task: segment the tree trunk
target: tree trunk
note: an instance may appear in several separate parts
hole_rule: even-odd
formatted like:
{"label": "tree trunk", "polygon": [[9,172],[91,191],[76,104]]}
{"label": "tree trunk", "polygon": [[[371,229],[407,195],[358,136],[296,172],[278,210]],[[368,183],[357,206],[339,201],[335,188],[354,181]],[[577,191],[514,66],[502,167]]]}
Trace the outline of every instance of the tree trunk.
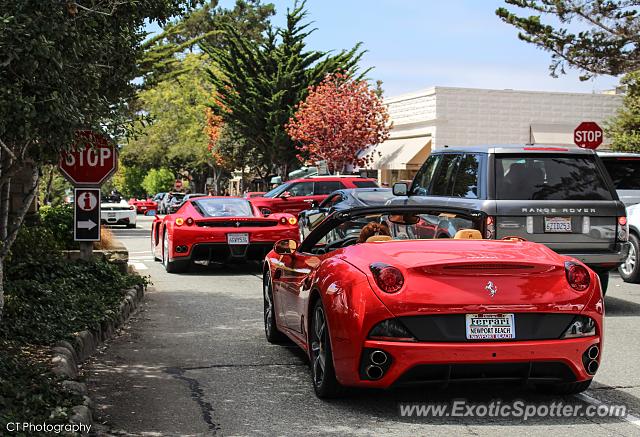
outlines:
{"label": "tree trunk", "polygon": [[48,205],[51,201],[51,192],[54,175],[55,170],[55,166],[52,165],[49,172],[45,194],[43,201],[43,204]]}

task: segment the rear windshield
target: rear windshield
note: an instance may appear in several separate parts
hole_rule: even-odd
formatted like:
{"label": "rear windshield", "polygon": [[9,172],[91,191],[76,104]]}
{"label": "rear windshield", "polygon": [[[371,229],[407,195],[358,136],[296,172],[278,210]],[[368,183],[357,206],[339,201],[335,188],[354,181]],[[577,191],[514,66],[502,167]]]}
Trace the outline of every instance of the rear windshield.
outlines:
{"label": "rear windshield", "polygon": [[623,190],[640,190],[640,158],[632,158],[619,157],[615,158],[601,158],[613,182],[616,189]]}
{"label": "rear windshield", "polygon": [[501,155],[496,157],[496,199],[511,200],[613,200],[612,196],[597,166],[593,156],[537,155],[525,157],[514,155]]}
{"label": "rear windshield", "polygon": [[378,187],[377,183],[375,181],[369,180],[365,180],[363,181],[353,181],[354,186],[358,188],[374,188]]}
{"label": "rear windshield", "polygon": [[392,190],[388,190],[378,191],[374,191],[354,192],[354,196],[366,205],[377,205],[384,204],[390,199],[394,197]]}
{"label": "rear windshield", "polygon": [[253,217],[253,212],[251,206],[247,200],[236,198],[207,198],[205,199],[193,200],[192,203],[197,210],[205,217]]}

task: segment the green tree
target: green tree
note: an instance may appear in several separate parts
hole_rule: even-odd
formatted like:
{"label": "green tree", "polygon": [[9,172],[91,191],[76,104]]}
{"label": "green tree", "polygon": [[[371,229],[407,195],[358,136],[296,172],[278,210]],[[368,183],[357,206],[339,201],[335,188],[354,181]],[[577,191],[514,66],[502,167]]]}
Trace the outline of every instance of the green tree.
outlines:
{"label": "green tree", "polygon": [[[60,150],[72,144],[77,129],[93,129],[117,138],[127,133],[131,125],[131,115],[128,104],[135,92],[134,78],[140,76],[138,61],[145,36],[144,27],[148,21],[164,22],[171,17],[189,11],[199,0],[142,0],[134,2],[111,0],[81,4],[71,1],[49,0],[0,0],[0,265],[2,265],[27,211],[36,194],[41,162],[56,162]],[[10,215],[9,195],[12,176],[21,171],[29,171],[31,179],[20,207]],[[0,318],[3,305],[3,285],[0,285]],[[0,284],[3,284],[3,270],[0,266]]]}
{"label": "green tree", "polygon": [[138,166],[126,166],[121,162],[119,165],[118,170],[112,179],[113,185],[123,196],[128,198],[132,197],[139,198],[144,198],[148,194],[142,185],[143,180],[147,173],[144,169]]}
{"label": "green tree", "polygon": [[615,117],[606,123],[606,129],[607,135],[612,139],[612,149],[617,150],[635,152],[640,152],[640,70],[632,73],[625,75],[621,81],[622,85],[626,86],[626,93],[624,98],[623,107],[621,107]]}
{"label": "green tree", "polygon": [[186,172],[193,181],[196,189],[203,189],[204,180],[212,163],[212,158],[207,148],[208,137],[205,131],[206,123],[206,110],[212,94],[212,87],[205,77],[205,54],[188,54],[181,63],[193,73],[186,75],[181,75],[176,78],[162,81],[153,87],[142,91],[138,95],[138,103],[152,120],[141,128],[138,136],[129,140],[122,152],[122,160],[125,166],[141,168],[147,170],[154,168],[167,167],[175,174]]}
{"label": "green tree", "polygon": [[142,186],[147,193],[151,194],[155,194],[159,192],[166,192],[171,190],[174,185],[175,179],[176,181],[175,174],[167,168],[161,168],[159,169],[151,169],[143,179]]}
{"label": "green tree", "polygon": [[213,111],[223,118],[224,123],[243,138],[250,153],[245,150],[244,156],[254,158],[247,162],[262,176],[276,172],[284,175],[299,162],[294,143],[283,128],[295,111],[295,106],[307,96],[309,86],[316,85],[328,74],[340,70],[354,73],[363,54],[359,44],[350,50],[331,55],[326,52],[306,50],[306,39],[314,30],[309,28],[309,23],[302,23],[306,16],[303,3],[296,3],[292,10],[287,9],[287,22],[285,27],[276,29],[271,26],[267,28],[265,41],[259,45],[254,44],[232,27],[225,27],[223,48],[204,44],[203,48],[218,68],[211,69],[209,77],[219,96],[212,104]]}
{"label": "green tree", "polygon": [[[583,71],[581,79],[585,80],[595,75],[618,75],[640,70],[640,1],[633,0],[504,0],[508,4],[533,11],[534,15],[522,16],[505,8],[500,8],[495,12],[501,19],[517,28],[519,38],[552,53],[552,62],[549,68],[553,77],[564,72],[567,65]],[[543,23],[543,16],[554,18],[560,24],[554,25]]]}

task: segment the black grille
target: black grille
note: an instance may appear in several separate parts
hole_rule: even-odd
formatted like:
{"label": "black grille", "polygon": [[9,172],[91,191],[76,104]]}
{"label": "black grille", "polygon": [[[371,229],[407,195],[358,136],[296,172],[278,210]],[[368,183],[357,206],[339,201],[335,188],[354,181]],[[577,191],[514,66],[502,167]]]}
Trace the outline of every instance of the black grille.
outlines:
{"label": "black grille", "polygon": [[420,316],[407,316],[398,318],[418,341],[429,342],[477,342],[538,340],[559,339],[575,318],[575,314],[535,313],[515,313],[515,339],[493,340],[466,340],[466,325],[465,314],[430,315]]}
{"label": "black grille", "polygon": [[531,362],[500,363],[466,364],[446,364],[420,365],[412,368],[399,378],[395,385],[401,385],[427,383],[438,383],[480,381],[520,381],[543,382],[572,382],[576,380],[575,375],[567,365],[561,362],[551,361],[539,362],[533,361]]}
{"label": "black grille", "polygon": [[192,249],[191,259],[204,261],[223,262],[232,259],[263,260],[265,256],[273,247],[273,243],[252,243],[248,245],[229,245],[225,243],[206,243],[195,245]]}
{"label": "black grille", "polygon": [[221,221],[199,221],[195,223],[201,227],[230,227],[234,228],[241,227],[270,227],[275,226],[279,223],[276,221],[251,221],[229,220],[225,220]]}

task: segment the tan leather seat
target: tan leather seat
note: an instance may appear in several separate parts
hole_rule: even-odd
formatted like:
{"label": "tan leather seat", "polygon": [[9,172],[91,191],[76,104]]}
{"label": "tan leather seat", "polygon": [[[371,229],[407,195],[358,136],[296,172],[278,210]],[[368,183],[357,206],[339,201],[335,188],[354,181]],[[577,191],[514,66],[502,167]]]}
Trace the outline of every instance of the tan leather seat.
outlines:
{"label": "tan leather seat", "polygon": [[473,229],[462,229],[458,231],[457,231],[454,237],[454,239],[482,239],[482,235],[481,235],[480,231]]}
{"label": "tan leather seat", "polygon": [[373,242],[381,242],[393,240],[391,236],[383,235],[374,235],[366,239],[367,244],[368,243]]}

